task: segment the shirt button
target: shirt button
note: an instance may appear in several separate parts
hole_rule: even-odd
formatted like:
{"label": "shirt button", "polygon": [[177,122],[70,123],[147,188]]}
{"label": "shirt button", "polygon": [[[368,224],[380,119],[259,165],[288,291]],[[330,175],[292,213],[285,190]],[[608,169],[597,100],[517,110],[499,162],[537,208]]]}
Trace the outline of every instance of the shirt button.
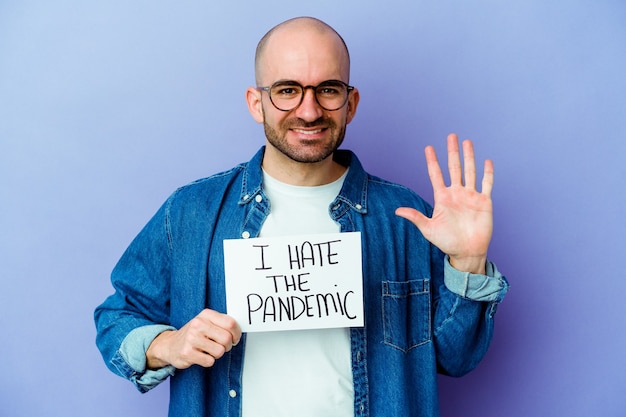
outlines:
{"label": "shirt button", "polygon": [[249,194],[245,194],[247,195],[244,195],[243,200],[248,200],[249,196]]}
{"label": "shirt button", "polygon": [[260,203],[263,199],[264,198],[260,195],[256,195],[255,199],[257,203]]}
{"label": "shirt button", "polygon": [[246,239],[250,238],[250,232],[246,231],[245,230],[242,234],[242,238]]}
{"label": "shirt button", "polygon": [[362,205],[358,204],[355,205],[357,206],[355,206],[357,210],[361,210],[362,209]]}
{"label": "shirt button", "polygon": [[229,395],[231,398],[235,398],[237,396],[237,392],[235,390],[231,390],[229,391]]}

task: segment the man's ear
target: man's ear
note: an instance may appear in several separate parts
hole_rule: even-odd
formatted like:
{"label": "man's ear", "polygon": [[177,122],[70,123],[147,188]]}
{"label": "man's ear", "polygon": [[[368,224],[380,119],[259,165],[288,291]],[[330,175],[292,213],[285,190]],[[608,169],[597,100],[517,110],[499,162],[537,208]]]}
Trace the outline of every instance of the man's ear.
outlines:
{"label": "man's ear", "polygon": [[360,98],[359,90],[355,88],[350,94],[347,105],[346,123],[349,124],[356,114],[356,112]]}
{"label": "man's ear", "polygon": [[262,103],[262,92],[253,87],[249,87],[246,91],[246,100],[249,112],[257,123],[263,123],[264,119]]}

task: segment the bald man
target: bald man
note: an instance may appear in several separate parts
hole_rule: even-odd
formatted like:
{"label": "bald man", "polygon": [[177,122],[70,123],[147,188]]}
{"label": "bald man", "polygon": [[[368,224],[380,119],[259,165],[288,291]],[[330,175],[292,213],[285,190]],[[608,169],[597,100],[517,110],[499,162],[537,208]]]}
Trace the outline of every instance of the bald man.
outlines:
{"label": "bald man", "polygon": [[[314,18],[296,18],[275,26],[259,42],[255,59],[256,85],[246,90],[246,101],[252,118],[264,126],[265,144],[249,162],[176,190],[129,246],[111,275],[115,291],[95,312],[98,345],[110,370],[132,381],[144,393],[171,376],[169,416],[438,416],[437,372],[458,377],[472,370],[484,356],[491,340],[495,310],[508,288],[506,280],[486,257],[492,231],[492,204],[493,164],[486,160],[481,192],[476,190],[476,171],[472,143],[464,140],[461,152],[456,135],[448,136],[450,186],[446,186],[433,148],[426,147],[426,160],[435,195],[434,209],[412,191],[366,173],[354,153],[340,149],[347,125],[354,119],[359,101],[358,89],[350,85],[350,57],[344,41],[333,28]],[[242,333],[239,323],[226,313],[223,240],[360,231],[365,311],[364,326]]]}

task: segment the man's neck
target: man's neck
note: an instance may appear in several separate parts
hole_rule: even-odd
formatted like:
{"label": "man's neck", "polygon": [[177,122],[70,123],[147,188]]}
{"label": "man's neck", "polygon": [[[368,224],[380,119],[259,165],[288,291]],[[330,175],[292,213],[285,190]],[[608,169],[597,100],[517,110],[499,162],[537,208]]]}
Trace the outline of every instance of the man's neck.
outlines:
{"label": "man's neck", "polygon": [[339,178],[345,172],[346,168],[334,161],[332,155],[322,161],[313,163],[303,163],[295,161],[291,159],[277,150],[267,146],[262,164],[263,168],[267,174],[277,180],[287,184],[301,186],[317,186],[331,183]]}

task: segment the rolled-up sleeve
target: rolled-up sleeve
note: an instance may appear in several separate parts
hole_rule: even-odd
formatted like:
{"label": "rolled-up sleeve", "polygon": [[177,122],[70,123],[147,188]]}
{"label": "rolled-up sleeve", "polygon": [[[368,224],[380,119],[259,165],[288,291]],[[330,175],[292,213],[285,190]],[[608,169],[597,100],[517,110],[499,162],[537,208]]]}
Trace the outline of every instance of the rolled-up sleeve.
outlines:
{"label": "rolled-up sleeve", "polygon": [[158,385],[169,377],[174,375],[175,369],[172,365],[157,369],[147,369],[146,358],[146,353],[148,348],[154,339],[161,333],[168,330],[175,330],[174,327],[166,325],[148,325],[139,327],[130,332],[123,341],[121,345],[118,353],[128,367],[134,371],[129,379],[141,392],[146,392]]}
{"label": "rolled-up sleeve", "polygon": [[444,261],[444,281],[447,288],[452,292],[460,296],[471,300],[483,302],[501,302],[508,289],[508,283],[506,279],[498,270],[495,264],[487,260],[486,269],[486,275],[469,273],[460,271],[451,266],[449,261],[449,257],[446,255]]}

